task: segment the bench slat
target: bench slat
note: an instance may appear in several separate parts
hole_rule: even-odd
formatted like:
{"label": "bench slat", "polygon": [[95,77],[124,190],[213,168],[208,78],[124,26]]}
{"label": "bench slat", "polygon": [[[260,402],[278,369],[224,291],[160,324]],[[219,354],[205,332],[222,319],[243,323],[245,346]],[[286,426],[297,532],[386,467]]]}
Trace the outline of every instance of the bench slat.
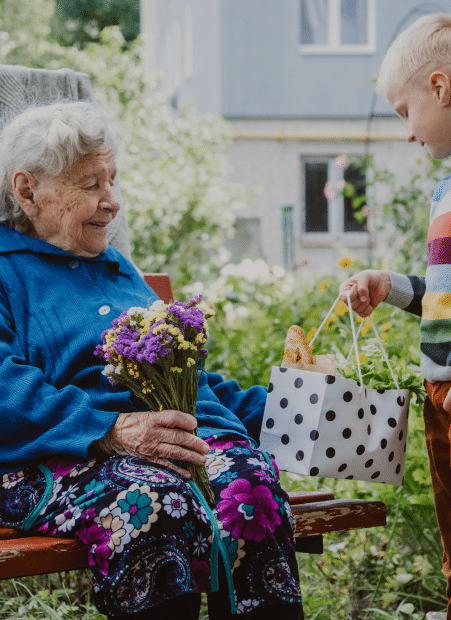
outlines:
{"label": "bench slat", "polygon": [[0,541],[0,579],[4,579],[84,568],[88,567],[87,547],[77,539],[58,538],[47,536],[28,536],[20,538]]}
{"label": "bench slat", "polygon": [[333,531],[344,531],[386,525],[386,508],[384,502],[367,500],[350,500],[344,499],[316,503],[292,505],[291,508],[296,519],[294,530],[295,537],[329,533]]}
{"label": "bench slat", "polygon": [[[77,539],[58,538],[47,536],[28,536],[12,528],[0,528],[0,579],[4,579],[23,576],[79,569],[88,567],[87,548]],[[313,553],[322,553],[321,535],[330,532],[386,525],[386,511],[383,502],[355,500],[330,500],[295,504],[291,506],[296,519],[294,531],[297,551]],[[319,496],[329,495],[320,493]],[[305,499],[305,494],[301,499]]]}

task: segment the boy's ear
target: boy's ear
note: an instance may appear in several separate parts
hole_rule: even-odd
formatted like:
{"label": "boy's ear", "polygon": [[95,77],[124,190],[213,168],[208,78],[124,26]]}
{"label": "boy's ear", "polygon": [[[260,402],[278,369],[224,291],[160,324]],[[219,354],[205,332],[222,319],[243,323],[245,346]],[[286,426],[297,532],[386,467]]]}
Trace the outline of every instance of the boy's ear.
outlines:
{"label": "boy's ear", "polygon": [[439,101],[443,106],[448,106],[451,102],[451,80],[449,76],[445,73],[440,71],[436,71],[431,74],[429,79],[429,83]]}
{"label": "boy's ear", "polygon": [[31,219],[40,211],[36,199],[36,195],[39,182],[29,171],[23,169],[19,169],[14,171],[12,182],[13,190],[14,195],[18,203],[27,216]]}

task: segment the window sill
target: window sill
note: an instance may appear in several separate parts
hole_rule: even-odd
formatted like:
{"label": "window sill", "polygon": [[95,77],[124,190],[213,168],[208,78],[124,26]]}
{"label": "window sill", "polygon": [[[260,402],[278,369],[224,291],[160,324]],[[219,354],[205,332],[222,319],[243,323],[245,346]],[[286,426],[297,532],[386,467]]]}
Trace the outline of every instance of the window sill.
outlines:
{"label": "window sill", "polygon": [[303,55],[335,55],[333,56],[342,55],[374,55],[376,52],[376,45],[351,45],[345,46],[345,45],[334,47],[335,46],[319,45],[300,45],[299,52]]}
{"label": "window sill", "polygon": [[350,233],[333,236],[326,234],[311,233],[311,234],[306,233],[298,238],[298,243],[301,248],[330,248],[340,244],[350,248],[360,248],[377,247],[374,238],[367,234],[355,233],[356,234]]}

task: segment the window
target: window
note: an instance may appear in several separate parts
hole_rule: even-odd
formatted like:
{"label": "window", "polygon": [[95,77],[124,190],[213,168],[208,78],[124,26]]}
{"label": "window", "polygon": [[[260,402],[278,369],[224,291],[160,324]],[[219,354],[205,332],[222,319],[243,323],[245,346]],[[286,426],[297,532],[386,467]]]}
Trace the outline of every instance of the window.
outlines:
{"label": "window", "polygon": [[[354,217],[353,199],[360,196],[364,196],[366,192],[366,182],[363,171],[356,165],[349,165],[345,154],[334,157],[311,157],[302,159],[303,213],[303,234],[313,241],[333,241],[345,235],[349,239],[353,237],[356,242],[366,242],[366,222],[360,222]],[[354,189],[354,196],[347,196],[344,191],[347,183],[351,184]]]}
{"label": "window", "polygon": [[300,34],[301,52],[307,54],[370,54],[375,52],[375,0],[301,0],[301,15]]}

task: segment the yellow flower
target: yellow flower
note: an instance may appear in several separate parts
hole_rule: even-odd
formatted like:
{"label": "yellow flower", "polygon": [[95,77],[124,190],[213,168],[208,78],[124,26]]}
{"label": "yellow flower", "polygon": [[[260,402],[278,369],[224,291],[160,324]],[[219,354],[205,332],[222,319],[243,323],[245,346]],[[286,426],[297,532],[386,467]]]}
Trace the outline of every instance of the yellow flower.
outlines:
{"label": "yellow flower", "polygon": [[363,326],[361,332],[362,335],[366,335],[371,327],[371,321],[369,317],[365,317]]}
{"label": "yellow flower", "polygon": [[315,328],[311,328],[307,334],[306,336],[307,342],[310,342],[313,338],[317,332],[317,329]]}
{"label": "yellow flower", "polygon": [[335,315],[340,316],[348,312],[348,307],[346,303],[344,301],[340,300],[337,304],[334,309]]}
{"label": "yellow flower", "polygon": [[384,324],[383,324],[381,328],[382,331],[386,331],[392,327],[392,322],[388,322]]}
{"label": "yellow flower", "polygon": [[327,332],[329,330],[332,323],[334,321],[338,318],[337,317],[336,315],[332,313],[327,320],[325,324],[324,328]]}
{"label": "yellow flower", "polygon": [[330,283],[330,280],[328,279],[324,280],[319,284],[319,289],[320,291],[324,291]]}
{"label": "yellow flower", "polygon": [[360,354],[359,357],[360,362],[364,362],[368,361],[368,357],[366,355],[362,354]]}
{"label": "yellow flower", "polygon": [[195,360],[192,358],[187,358],[187,367],[189,367],[195,364]]}
{"label": "yellow flower", "polygon": [[387,339],[387,335],[384,333],[383,332],[380,336],[381,340],[386,341]]}
{"label": "yellow flower", "polygon": [[351,267],[355,261],[356,259],[355,257],[351,256],[344,256],[339,260],[337,264],[339,268],[345,269]]}
{"label": "yellow flower", "polygon": [[182,372],[182,368],[176,367],[172,367],[171,366],[170,371],[174,373],[178,373],[181,374]]}

